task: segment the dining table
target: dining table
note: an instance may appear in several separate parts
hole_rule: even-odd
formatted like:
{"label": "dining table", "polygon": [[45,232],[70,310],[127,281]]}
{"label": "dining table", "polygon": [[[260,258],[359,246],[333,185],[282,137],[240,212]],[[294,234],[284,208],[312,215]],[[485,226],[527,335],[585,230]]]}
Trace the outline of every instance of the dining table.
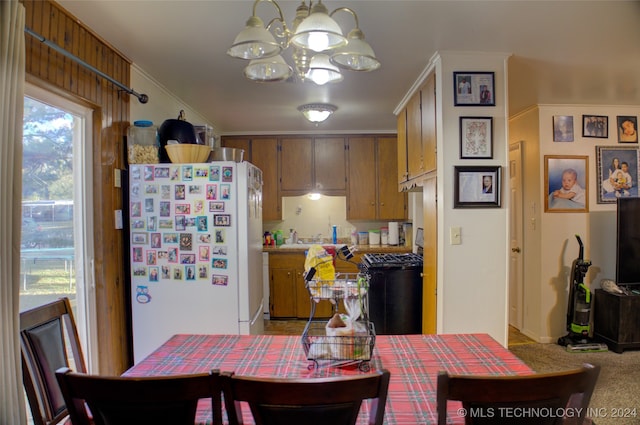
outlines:
{"label": "dining table", "polygon": [[[385,414],[385,424],[396,425],[437,424],[437,377],[440,370],[455,374],[494,375],[523,375],[535,373],[524,362],[487,334],[389,335],[376,335],[370,359],[363,361],[308,360],[304,350],[301,336],[286,335],[226,335],[178,334],[173,336],[144,359],[126,371],[123,376],[139,377],[188,374],[206,372],[215,369],[222,371],[231,371],[238,375],[265,377],[297,378],[329,377],[364,374],[383,369],[391,371]],[[197,424],[212,424],[211,403],[201,399],[195,420]],[[450,423],[464,424],[464,417],[460,414],[458,402],[449,402],[447,407]],[[245,423],[253,423],[249,409],[244,409]],[[361,414],[359,418],[365,420],[368,414]]]}

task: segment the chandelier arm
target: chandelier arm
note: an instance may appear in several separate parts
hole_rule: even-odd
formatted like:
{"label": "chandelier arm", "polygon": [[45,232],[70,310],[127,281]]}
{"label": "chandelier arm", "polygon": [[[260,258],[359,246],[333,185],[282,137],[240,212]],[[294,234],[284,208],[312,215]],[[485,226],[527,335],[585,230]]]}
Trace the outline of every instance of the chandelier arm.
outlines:
{"label": "chandelier arm", "polygon": [[281,8],[276,1],[272,0],[255,0],[253,7],[253,16],[257,16],[257,8],[260,2],[265,2],[271,4],[275,7],[278,13],[278,16],[270,20],[268,24],[265,27],[268,31],[275,22],[279,22],[282,27],[282,33],[276,29],[273,29],[277,37],[286,39],[285,47],[289,45],[288,41],[291,33],[287,26],[285,18]]}
{"label": "chandelier arm", "polygon": [[355,22],[355,28],[359,30],[359,21],[357,15],[354,10],[351,9],[347,7],[341,7],[332,11],[329,15],[329,16],[333,17],[333,16],[336,12],[343,11],[350,13],[354,18]]}

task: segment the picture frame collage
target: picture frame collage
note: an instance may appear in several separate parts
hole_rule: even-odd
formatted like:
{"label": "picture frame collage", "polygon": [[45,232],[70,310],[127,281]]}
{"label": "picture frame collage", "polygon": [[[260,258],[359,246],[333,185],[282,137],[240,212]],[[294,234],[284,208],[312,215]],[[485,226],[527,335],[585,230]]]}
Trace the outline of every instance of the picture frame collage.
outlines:
{"label": "picture frame collage", "polygon": [[[582,138],[608,139],[616,137],[617,145],[595,146],[596,162],[596,203],[601,204],[615,204],[618,197],[638,197],[638,182],[640,178],[640,152],[637,126],[639,117],[630,115],[618,115],[613,119],[606,115],[583,114],[580,121]],[[545,160],[545,212],[588,212],[588,170],[588,156],[554,155],[546,155]],[[576,142],[576,135],[574,131],[574,117],[567,115],[553,115],[553,142]],[[560,194],[563,189],[562,179],[558,173],[567,169],[573,169],[577,174],[576,182],[578,189],[577,197],[578,202],[563,200]],[[581,202],[583,190],[587,199]],[[615,130],[609,123],[615,123]]]}
{"label": "picture frame collage", "polygon": [[[493,165],[454,165],[454,208],[501,208],[501,177],[502,167]],[[493,117],[488,114],[481,116],[459,116],[459,159],[464,160],[481,160],[494,158],[493,143]],[[453,75],[454,106],[491,107],[495,106],[495,72],[461,71],[455,71]]]}

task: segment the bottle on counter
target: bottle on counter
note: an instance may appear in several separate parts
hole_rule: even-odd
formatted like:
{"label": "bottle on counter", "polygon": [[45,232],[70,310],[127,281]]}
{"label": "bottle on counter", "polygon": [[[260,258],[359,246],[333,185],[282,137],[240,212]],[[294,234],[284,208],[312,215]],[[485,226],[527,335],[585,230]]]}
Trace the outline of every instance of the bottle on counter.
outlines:
{"label": "bottle on counter", "polygon": [[332,228],[332,242],[333,244],[337,244],[337,225],[333,225]]}

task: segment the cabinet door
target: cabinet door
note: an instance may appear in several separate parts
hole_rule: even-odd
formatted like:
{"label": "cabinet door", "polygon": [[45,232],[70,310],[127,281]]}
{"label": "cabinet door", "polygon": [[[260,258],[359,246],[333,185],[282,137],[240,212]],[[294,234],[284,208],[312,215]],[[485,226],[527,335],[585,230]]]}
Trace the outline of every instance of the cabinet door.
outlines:
{"label": "cabinet door", "polygon": [[271,317],[276,318],[287,318],[296,317],[296,296],[295,292],[296,286],[296,269],[284,269],[274,268],[270,270],[270,300],[269,304]]}
{"label": "cabinet door", "polygon": [[281,198],[278,184],[279,180],[277,158],[278,142],[276,138],[254,138],[252,141],[252,157],[251,162],[263,171],[262,209],[262,219],[265,221],[281,220],[282,216],[281,209]]}
{"label": "cabinet door", "polygon": [[397,153],[398,155],[397,141],[395,137],[379,137],[377,140],[377,202],[377,218],[381,220],[386,220],[405,219],[407,215],[407,192],[399,192],[397,183],[390,177],[394,175],[397,162]]}
{"label": "cabinet door", "polygon": [[314,189],[324,193],[337,195],[346,193],[346,160],[345,139],[340,137],[334,138],[321,138],[317,137],[314,141]]}
{"label": "cabinet door", "polygon": [[424,172],[429,172],[436,169],[436,103],[435,80],[435,74],[430,74],[421,90],[421,130],[423,161],[423,166]]}
{"label": "cabinet door", "polygon": [[226,147],[235,148],[244,150],[244,160],[252,162],[251,147],[251,139],[247,138],[231,137],[223,137],[221,141],[221,146]]}
{"label": "cabinet door", "polygon": [[313,167],[312,169],[313,159],[312,155],[313,149],[313,140],[310,138],[284,138],[280,140],[281,146],[280,158],[281,174],[280,172],[281,180],[280,185],[282,195],[301,195],[307,193],[313,189]]}
{"label": "cabinet door", "polygon": [[409,180],[421,175],[423,172],[423,158],[421,134],[421,112],[420,108],[421,100],[420,91],[410,99],[407,105],[407,146],[408,168],[408,178]]}
{"label": "cabinet door", "polygon": [[[376,216],[376,176],[375,139],[372,137],[350,137],[348,145],[348,176],[347,183],[348,187],[347,208],[347,219],[354,220],[374,219]],[[397,192],[397,184],[391,180],[395,189]],[[398,152],[394,152],[393,159],[395,160]]]}
{"label": "cabinet door", "polygon": [[397,167],[398,183],[405,183],[408,179],[407,137],[407,110],[405,107],[399,114],[397,118],[397,149],[398,147],[397,156]]}

